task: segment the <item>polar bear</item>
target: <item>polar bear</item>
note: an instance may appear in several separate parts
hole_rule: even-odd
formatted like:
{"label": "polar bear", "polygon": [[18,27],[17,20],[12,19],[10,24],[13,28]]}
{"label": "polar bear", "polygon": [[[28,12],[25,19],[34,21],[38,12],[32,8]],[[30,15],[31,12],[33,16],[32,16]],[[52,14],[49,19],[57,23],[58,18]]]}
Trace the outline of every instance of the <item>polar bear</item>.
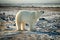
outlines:
{"label": "polar bear", "polygon": [[[24,24],[28,24],[29,26],[33,25],[31,24],[33,15],[35,15],[35,11],[34,14],[33,13],[32,15],[33,11],[24,10],[20,10],[16,15],[16,24],[17,30],[23,30],[25,28],[23,27],[22,29],[21,25],[24,26],[26,25]],[[23,24],[22,25],[22,23],[23,23]]]}
{"label": "polar bear", "polygon": [[37,19],[40,15],[40,13],[36,11],[26,10],[20,10],[16,15],[16,24],[17,30],[24,30],[27,23],[29,25],[30,29],[28,30],[32,30],[33,27]]}

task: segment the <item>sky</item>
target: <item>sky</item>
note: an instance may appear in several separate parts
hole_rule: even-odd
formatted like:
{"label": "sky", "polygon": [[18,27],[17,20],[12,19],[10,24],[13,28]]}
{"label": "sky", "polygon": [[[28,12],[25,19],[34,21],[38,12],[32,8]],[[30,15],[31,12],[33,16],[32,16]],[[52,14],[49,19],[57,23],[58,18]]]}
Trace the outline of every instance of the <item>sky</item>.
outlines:
{"label": "sky", "polygon": [[0,0],[0,3],[60,3],[60,0]]}

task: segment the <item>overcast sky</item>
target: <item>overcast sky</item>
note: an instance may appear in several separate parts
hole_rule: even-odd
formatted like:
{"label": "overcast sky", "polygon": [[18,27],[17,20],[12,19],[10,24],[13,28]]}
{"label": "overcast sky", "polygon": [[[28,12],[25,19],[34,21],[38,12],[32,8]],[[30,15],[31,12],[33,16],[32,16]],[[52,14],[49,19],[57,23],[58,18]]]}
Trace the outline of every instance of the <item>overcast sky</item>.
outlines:
{"label": "overcast sky", "polygon": [[0,3],[60,3],[60,0],[0,0]]}

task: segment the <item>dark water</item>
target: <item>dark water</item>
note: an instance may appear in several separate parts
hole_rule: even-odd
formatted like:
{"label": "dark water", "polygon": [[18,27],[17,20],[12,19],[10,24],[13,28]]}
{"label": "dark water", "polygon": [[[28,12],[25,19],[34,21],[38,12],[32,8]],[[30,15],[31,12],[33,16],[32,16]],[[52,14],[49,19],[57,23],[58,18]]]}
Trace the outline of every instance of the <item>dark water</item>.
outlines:
{"label": "dark water", "polygon": [[58,32],[35,32],[38,34],[43,34],[54,35],[60,35],[60,33]]}

